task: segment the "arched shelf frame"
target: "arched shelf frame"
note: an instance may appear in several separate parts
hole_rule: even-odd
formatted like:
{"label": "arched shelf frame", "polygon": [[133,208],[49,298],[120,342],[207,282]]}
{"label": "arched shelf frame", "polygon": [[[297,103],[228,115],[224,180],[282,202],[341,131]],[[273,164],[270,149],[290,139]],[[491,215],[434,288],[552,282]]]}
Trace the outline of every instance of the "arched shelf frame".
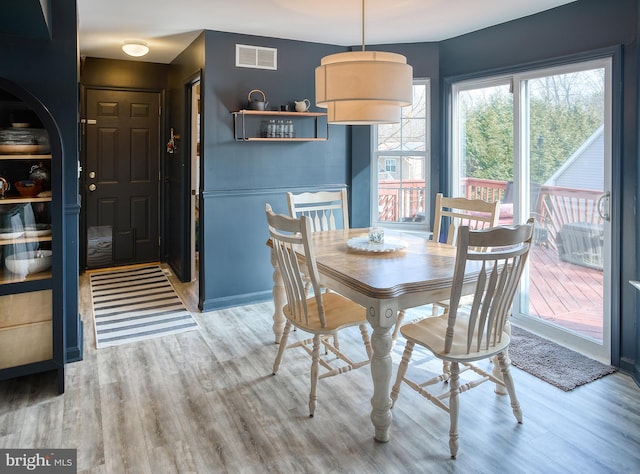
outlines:
{"label": "arched shelf frame", "polygon": [[63,155],[62,136],[57,123],[50,111],[37,97],[25,88],[6,78],[0,76],[0,102],[14,99],[34,113],[48,134],[51,153],[51,190],[53,198],[50,208],[52,232],[52,240],[51,244],[53,259],[51,278],[3,285],[0,289],[0,295],[52,289],[52,359],[0,369],[0,380],[49,371],[57,371],[57,393],[64,393],[64,306],[64,270],[65,266],[63,208],[61,203],[63,194],[63,175],[62,171]]}

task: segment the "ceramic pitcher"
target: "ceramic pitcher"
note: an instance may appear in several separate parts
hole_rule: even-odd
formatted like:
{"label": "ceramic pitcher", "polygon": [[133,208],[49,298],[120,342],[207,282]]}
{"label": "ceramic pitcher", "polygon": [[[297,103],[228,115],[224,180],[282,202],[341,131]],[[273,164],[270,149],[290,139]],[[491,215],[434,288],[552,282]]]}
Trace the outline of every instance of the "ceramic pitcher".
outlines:
{"label": "ceramic pitcher", "polygon": [[309,110],[310,106],[310,102],[307,98],[304,99],[300,101],[294,101],[295,103],[295,110],[298,112],[305,112]]}

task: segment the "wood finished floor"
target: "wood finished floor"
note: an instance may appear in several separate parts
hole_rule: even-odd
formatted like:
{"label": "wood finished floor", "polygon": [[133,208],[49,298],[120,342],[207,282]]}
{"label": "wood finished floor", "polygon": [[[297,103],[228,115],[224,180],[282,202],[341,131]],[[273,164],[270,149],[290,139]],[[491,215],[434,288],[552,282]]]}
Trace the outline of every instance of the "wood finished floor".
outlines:
{"label": "wood finished floor", "polygon": [[529,313],[582,335],[601,341],[603,337],[603,271],[562,261],[556,249],[539,246],[534,246],[530,255],[533,264],[530,268],[530,304]]}
{"label": "wood finished floor", "polygon": [[[567,393],[514,368],[514,379],[524,414],[524,425],[516,424],[506,397],[496,396],[488,383],[461,396],[460,451],[456,461],[448,457],[448,416],[405,386],[394,409],[390,443],[375,443],[369,417],[371,386],[369,368],[319,381],[316,418],[307,417],[308,360],[301,350],[287,352],[278,376],[270,375],[276,350],[271,329],[272,304],[268,303],[198,314],[192,285],[179,285],[179,290],[201,326],[201,330],[100,350],[95,349],[87,275],[82,275],[80,303],[85,332],[84,361],[66,365],[66,393],[56,397],[53,373],[0,382],[0,448],[77,448],[78,472],[97,473],[365,473],[619,473],[640,471],[640,389],[628,376],[616,373]],[[355,351],[360,349],[358,330],[341,337],[342,347],[352,344]],[[399,341],[393,352],[395,372],[404,345]]]}

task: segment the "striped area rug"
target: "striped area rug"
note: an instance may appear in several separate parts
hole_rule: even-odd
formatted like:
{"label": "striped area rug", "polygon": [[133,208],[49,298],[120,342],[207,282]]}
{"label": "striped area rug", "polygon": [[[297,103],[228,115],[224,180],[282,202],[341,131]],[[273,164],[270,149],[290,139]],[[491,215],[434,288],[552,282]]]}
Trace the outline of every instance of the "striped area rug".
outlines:
{"label": "striped area rug", "polygon": [[197,323],[181,301],[164,272],[158,265],[99,273],[95,273],[90,276],[94,316],[94,323],[97,348],[102,348],[172,334],[198,329]]}

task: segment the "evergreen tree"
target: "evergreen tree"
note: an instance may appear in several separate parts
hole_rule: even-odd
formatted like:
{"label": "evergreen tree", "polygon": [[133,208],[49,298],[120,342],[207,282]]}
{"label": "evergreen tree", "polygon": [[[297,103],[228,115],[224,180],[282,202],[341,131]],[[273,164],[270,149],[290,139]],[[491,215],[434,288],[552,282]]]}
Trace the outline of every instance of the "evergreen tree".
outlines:
{"label": "evergreen tree", "polygon": [[[604,69],[546,77],[529,81],[530,141],[529,145],[532,182],[543,183],[550,178],[566,161],[603,123],[603,99]],[[512,96],[505,87],[495,87],[460,96],[460,109],[464,123],[463,156],[466,156],[463,176],[504,181],[513,180],[513,107]]]}

